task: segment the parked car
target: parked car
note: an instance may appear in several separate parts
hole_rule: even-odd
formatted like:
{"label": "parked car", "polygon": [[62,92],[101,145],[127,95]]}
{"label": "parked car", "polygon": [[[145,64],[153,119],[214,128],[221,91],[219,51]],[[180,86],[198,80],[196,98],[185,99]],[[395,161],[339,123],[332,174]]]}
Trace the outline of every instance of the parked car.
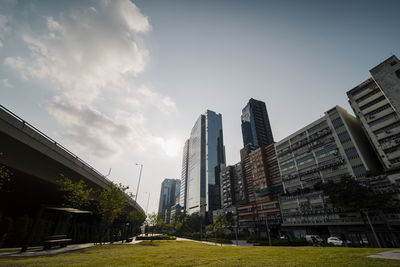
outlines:
{"label": "parked car", "polygon": [[307,242],[312,244],[314,245],[318,245],[324,242],[324,240],[318,235],[306,235],[305,238]]}
{"label": "parked car", "polygon": [[328,244],[333,244],[335,246],[341,246],[345,243],[339,238],[337,237],[329,237],[327,241]]}

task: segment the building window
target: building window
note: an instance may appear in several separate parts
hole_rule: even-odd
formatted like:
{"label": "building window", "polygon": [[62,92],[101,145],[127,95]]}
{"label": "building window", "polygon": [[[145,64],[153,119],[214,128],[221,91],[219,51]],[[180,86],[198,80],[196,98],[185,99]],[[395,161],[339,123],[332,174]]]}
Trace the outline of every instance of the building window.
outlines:
{"label": "building window", "polygon": [[347,132],[343,132],[343,133],[338,134],[338,136],[340,140],[341,143],[343,144],[349,141],[351,141],[351,139],[348,133]]}
{"label": "building window", "polygon": [[366,172],[366,170],[364,166],[362,165],[358,165],[356,166],[352,166],[354,173],[356,177],[364,176]]}
{"label": "building window", "polygon": [[335,129],[336,129],[343,125],[343,122],[339,116],[338,118],[337,118],[333,120],[332,119],[332,123]]}
{"label": "building window", "polygon": [[396,118],[397,117],[396,113],[393,112],[393,113],[386,115],[380,118],[368,123],[371,126],[373,126],[383,122],[392,118]]}
{"label": "building window", "polygon": [[356,147],[350,147],[352,148],[345,149],[345,152],[349,160],[354,159],[359,157],[359,156],[356,149],[354,148]]}
{"label": "building window", "polygon": [[392,66],[393,66],[397,64],[397,63],[398,62],[394,61],[389,64]]}
{"label": "building window", "polygon": [[356,102],[357,103],[358,103],[380,92],[380,90],[381,89],[377,88],[375,89],[369,93],[355,100]]}
{"label": "building window", "polygon": [[[360,110],[363,110],[376,104],[384,100],[385,98],[385,96],[382,96],[378,98],[360,107]],[[399,77],[400,79],[400,76]]]}

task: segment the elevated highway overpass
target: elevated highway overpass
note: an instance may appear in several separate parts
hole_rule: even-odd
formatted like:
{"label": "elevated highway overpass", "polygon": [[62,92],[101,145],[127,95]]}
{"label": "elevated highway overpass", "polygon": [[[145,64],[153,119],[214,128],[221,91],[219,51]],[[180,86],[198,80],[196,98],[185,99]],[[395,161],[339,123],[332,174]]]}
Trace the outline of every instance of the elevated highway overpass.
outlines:
{"label": "elevated highway overpass", "polygon": [[[61,174],[73,180],[77,180],[82,179],[91,187],[95,189],[108,189],[110,181],[102,174],[83,160],[63,146],[52,139],[4,107],[0,105],[0,154],[0,165],[4,165],[12,171],[13,175],[12,179],[13,189],[9,192],[6,190],[0,194],[1,205],[3,210],[20,209],[32,210],[35,206],[44,204],[49,205],[60,205],[62,200],[59,192],[57,189],[57,182]],[[130,206],[141,213],[145,214],[144,210],[134,200],[129,199]]]}

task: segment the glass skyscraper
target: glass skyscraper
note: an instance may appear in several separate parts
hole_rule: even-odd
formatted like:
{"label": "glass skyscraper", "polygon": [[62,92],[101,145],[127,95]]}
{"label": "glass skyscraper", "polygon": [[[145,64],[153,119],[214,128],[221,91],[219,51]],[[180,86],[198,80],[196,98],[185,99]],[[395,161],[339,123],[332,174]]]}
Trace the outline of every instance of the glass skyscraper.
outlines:
{"label": "glass skyscraper", "polygon": [[179,194],[179,190],[181,181],[177,179],[164,179],[164,180],[161,185],[161,190],[160,194],[159,207],[158,213],[160,213],[166,223],[169,223],[171,218],[170,214],[171,212],[171,207],[175,205],[176,203],[176,198],[177,198]]}
{"label": "glass skyscraper", "polygon": [[188,173],[189,153],[189,139],[187,139],[185,143],[183,151],[182,166],[181,178],[180,199],[179,203],[181,207],[185,210],[186,210],[187,196],[187,185]]}
{"label": "glass skyscraper", "polygon": [[273,141],[273,137],[270,124],[266,107],[265,102],[257,100],[251,98],[248,103],[242,111],[241,122],[242,133],[243,139],[243,145],[245,146],[250,144],[255,147],[265,146],[271,144]]}
{"label": "glass skyscraper", "polygon": [[187,170],[186,201],[186,212],[189,214],[198,213],[202,216],[212,213],[212,211],[220,208],[220,171],[226,165],[225,156],[225,150],[223,142],[222,115],[209,110],[204,114],[200,115],[192,129],[189,141]]}

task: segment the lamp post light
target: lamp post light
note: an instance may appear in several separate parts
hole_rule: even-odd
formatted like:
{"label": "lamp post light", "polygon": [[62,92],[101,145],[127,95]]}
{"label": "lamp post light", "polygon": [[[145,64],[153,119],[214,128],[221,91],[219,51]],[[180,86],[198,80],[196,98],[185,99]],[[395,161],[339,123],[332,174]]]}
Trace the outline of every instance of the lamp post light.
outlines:
{"label": "lamp post light", "polygon": [[148,211],[149,200],[150,196],[150,192],[146,192],[148,193],[148,196],[146,208],[146,215]]}
{"label": "lamp post light", "polygon": [[139,187],[140,183],[141,177],[142,172],[143,164],[136,163],[136,165],[140,165],[140,170],[138,184],[135,198],[135,202],[137,203],[137,199]]}

